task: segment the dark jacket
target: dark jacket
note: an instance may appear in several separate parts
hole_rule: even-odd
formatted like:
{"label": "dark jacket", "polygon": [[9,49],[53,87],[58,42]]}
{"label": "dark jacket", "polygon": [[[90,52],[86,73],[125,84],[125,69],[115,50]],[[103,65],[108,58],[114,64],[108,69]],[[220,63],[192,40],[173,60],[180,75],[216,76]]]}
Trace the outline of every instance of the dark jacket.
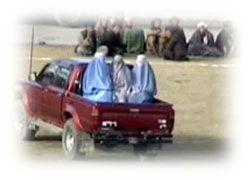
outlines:
{"label": "dark jacket", "polygon": [[120,34],[114,34],[111,30],[106,33],[105,32],[101,38],[100,36],[100,46],[103,45],[107,46],[109,50],[108,53],[109,56],[112,56],[116,54],[116,53],[121,54],[123,53],[123,46],[121,36]]}
{"label": "dark jacket", "polygon": [[183,43],[183,39],[179,39],[181,38],[175,34],[172,34],[172,35],[165,47],[163,51],[163,55],[164,59],[181,60],[185,60],[187,59],[186,54],[187,56],[186,46],[186,45],[187,44]]}
{"label": "dark jacket", "polygon": [[217,36],[217,38],[215,44],[218,50],[224,55],[226,55],[230,53],[232,45],[232,38],[229,33],[226,29],[223,29]]}
{"label": "dark jacket", "polygon": [[166,31],[168,28],[171,29],[171,32],[177,35],[182,42],[186,44],[186,38],[183,28],[179,26],[168,26],[170,27],[166,27]]}
{"label": "dark jacket", "polygon": [[213,34],[209,31],[207,30],[204,36],[202,36],[199,30],[196,30],[195,32],[190,39],[188,43],[188,44],[192,44],[196,45],[197,43],[197,45],[204,44],[204,38],[207,37],[207,43],[206,45],[210,47],[211,47],[215,46]]}

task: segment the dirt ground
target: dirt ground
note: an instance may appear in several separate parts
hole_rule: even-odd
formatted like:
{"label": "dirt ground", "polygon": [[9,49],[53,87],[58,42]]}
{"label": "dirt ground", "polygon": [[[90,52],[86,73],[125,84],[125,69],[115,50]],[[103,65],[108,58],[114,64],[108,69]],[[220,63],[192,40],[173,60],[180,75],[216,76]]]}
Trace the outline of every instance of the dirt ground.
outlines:
{"label": "dirt ground", "polygon": [[[233,58],[222,59],[197,57],[187,62],[181,62],[165,61],[160,58],[152,57],[148,57],[156,75],[158,92],[157,97],[173,104],[176,112],[175,127],[173,133],[174,139],[173,144],[164,145],[154,160],[174,159],[193,158],[198,157],[198,159],[210,159],[225,157],[229,149],[228,144],[230,137],[227,132],[227,128],[230,123],[228,114],[230,110],[230,75],[234,67]],[[30,142],[21,142],[21,147],[28,156],[36,158],[42,158],[44,160],[54,158],[65,159],[61,147],[61,137],[50,132],[43,131],[38,134],[37,140]],[[39,72],[42,67],[52,59],[75,57],[73,47],[35,46],[33,54],[33,71]],[[141,156],[135,156],[132,152],[131,146],[126,145],[122,145],[115,148],[109,149],[97,146],[97,150],[91,155],[91,159],[98,160],[102,159],[109,160],[117,159],[132,160],[136,160],[141,159]],[[22,46],[20,49],[20,54],[17,60],[20,64],[20,71],[17,75],[17,80],[27,79],[29,64],[30,46]],[[130,63],[134,63],[136,56],[126,56],[125,60]]]}

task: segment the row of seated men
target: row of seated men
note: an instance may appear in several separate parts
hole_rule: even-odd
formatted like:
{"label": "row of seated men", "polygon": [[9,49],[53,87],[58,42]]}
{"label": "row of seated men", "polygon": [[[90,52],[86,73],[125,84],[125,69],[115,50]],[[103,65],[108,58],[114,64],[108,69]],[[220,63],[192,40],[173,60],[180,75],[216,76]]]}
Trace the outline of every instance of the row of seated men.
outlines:
{"label": "row of seated men", "polygon": [[148,62],[145,55],[138,55],[136,62],[132,69],[128,68],[128,67],[123,60],[123,56],[119,55],[115,55],[112,61],[111,65],[106,63],[106,57],[105,53],[101,52],[97,52],[89,64],[85,72],[82,80],[83,88],[83,97],[91,101],[100,102],[128,103],[148,103],[152,102],[157,92],[156,82],[154,73],[152,68]]}
{"label": "row of seated men", "polygon": [[179,18],[172,18],[169,25],[162,29],[162,20],[157,18],[152,21],[150,30],[146,31],[133,27],[133,23],[131,19],[125,19],[125,28],[121,22],[115,23],[110,27],[108,19],[100,19],[94,28],[89,25],[85,30],[81,31],[77,46],[75,48],[75,52],[79,55],[86,56],[93,55],[98,47],[102,46],[106,46],[108,50],[108,56],[112,56],[115,54],[121,54],[125,53],[132,54],[138,54],[147,52],[150,55],[162,56],[164,59],[179,60],[188,60],[188,56],[207,56],[216,57],[228,55],[231,51],[232,45],[232,41],[231,28],[227,25],[225,25],[215,40],[213,35],[209,30],[204,22],[198,23],[197,28],[187,43],[183,28],[179,24]]}

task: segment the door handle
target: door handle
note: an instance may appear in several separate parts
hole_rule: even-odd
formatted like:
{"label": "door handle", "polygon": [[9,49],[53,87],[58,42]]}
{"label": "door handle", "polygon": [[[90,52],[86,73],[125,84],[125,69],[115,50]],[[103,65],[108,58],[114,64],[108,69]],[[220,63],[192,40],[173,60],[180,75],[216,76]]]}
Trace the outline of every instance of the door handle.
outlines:
{"label": "door handle", "polygon": [[57,96],[61,97],[63,95],[61,93],[57,93]]}
{"label": "door handle", "polygon": [[48,92],[48,89],[46,88],[43,90],[46,92]]}

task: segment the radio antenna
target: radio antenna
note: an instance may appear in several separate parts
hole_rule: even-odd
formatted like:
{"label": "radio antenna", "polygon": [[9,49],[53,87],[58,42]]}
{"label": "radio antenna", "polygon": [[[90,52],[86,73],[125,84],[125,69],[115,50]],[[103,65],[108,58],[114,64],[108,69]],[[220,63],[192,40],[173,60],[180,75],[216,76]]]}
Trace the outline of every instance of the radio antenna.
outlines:
{"label": "radio antenna", "polygon": [[32,62],[33,58],[32,60],[33,56],[33,52],[34,38],[34,24],[32,24],[32,28],[31,43],[30,58],[29,73],[29,79],[32,72]]}

